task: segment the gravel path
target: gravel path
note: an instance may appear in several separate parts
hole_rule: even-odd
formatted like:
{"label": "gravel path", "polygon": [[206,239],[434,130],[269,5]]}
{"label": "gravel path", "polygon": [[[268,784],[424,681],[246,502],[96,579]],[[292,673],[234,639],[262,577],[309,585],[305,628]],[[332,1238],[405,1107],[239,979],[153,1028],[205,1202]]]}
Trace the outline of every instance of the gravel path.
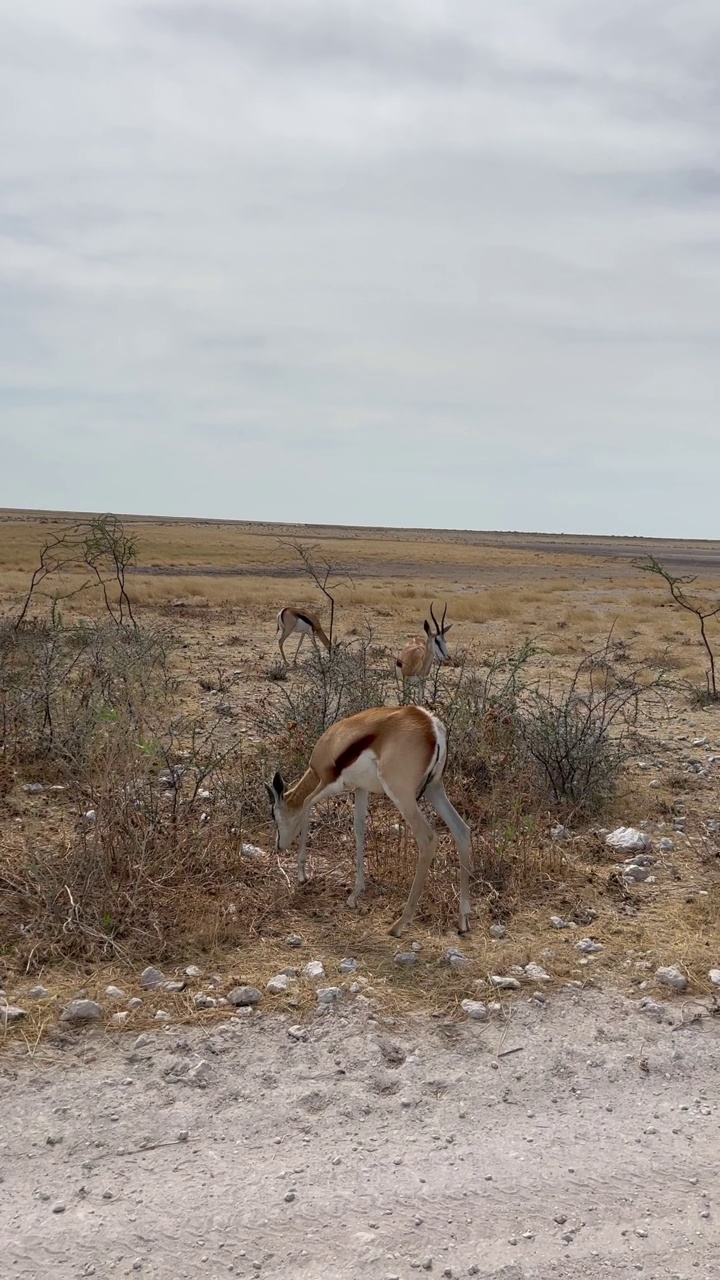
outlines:
{"label": "gravel path", "polygon": [[406,1280],[423,1275],[528,1280],[540,1277],[720,1277],[720,1226],[716,1211],[719,1163],[720,1027],[710,1015],[683,1026],[679,1004],[667,1006],[667,1020],[658,1021],[622,998],[587,992],[518,1006],[510,1025],[413,1020],[387,1026],[350,1006],[317,1018],[302,1041],[288,1035],[288,1021],[252,1014],[204,1029],[167,1027],[137,1037],[88,1032],[68,1035],[65,1046],[41,1048],[33,1060],[5,1055],[0,1064],[0,1276],[40,1280],[135,1274],[154,1278],[291,1277],[295,1280]]}

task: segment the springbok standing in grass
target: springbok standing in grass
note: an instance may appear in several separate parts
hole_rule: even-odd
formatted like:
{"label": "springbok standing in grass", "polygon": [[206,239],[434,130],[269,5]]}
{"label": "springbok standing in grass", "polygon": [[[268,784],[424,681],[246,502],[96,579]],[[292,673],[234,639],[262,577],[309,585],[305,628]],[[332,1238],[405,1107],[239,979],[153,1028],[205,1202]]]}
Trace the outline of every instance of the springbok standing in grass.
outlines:
{"label": "springbok standing in grass", "polygon": [[440,663],[448,660],[449,655],[445,636],[453,624],[444,625],[447,611],[447,604],[445,605],[441,622],[437,623],[431,603],[430,612],[435,631],[425,619],[424,625],[425,636],[414,636],[404,647],[397,659],[396,667],[400,670],[404,686],[411,682],[419,684],[422,698],[424,696],[425,681],[434,660]]}
{"label": "springbok standing in grass", "polygon": [[316,614],[306,609],[299,609],[292,607],[285,607],[277,614],[277,637],[284,664],[288,665],[283,646],[288,637],[295,632],[300,632],[300,638],[293,663],[296,664],[300,648],[306,635],[310,635],[316,648],[318,639],[326,650],[330,651],[330,642]]}
{"label": "springbok standing in grass", "polygon": [[404,910],[389,932],[398,938],[413,919],[438,842],[437,835],[419,808],[418,801],[423,795],[450,831],[458,851],[460,866],[459,932],[467,932],[469,925],[470,830],[447,797],[442,780],[447,758],[447,732],[440,720],[424,708],[415,705],[366,710],[335,723],[318,739],[303,777],[288,789],[278,772],[270,785],[266,784],[277,832],[276,849],[285,851],[299,835],[298,860],[298,882],[306,881],[306,848],[311,808],[321,800],[352,790],[355,796],[356,880],[347,905],[354,908],[364,888],[364,841],[369,792],[384,793],[394,804],[415,835],[419,850],[417,869]]}

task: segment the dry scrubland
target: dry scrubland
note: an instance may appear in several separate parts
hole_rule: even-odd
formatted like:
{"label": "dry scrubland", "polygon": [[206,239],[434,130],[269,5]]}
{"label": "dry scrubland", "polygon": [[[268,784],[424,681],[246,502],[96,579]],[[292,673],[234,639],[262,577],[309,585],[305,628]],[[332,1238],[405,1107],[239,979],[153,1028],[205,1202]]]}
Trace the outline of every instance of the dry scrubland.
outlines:
{"label": "dry scrubland", "polygon": [[[673,606],[664,583],[638,573],[632,558],[652,553],[678,573],[697,573],[696,593],[711,597],[720,584],[720,544],[415,531],[316,528],[125,518],[125,531],[138,538],[137,563],[126,584],[140,630],[127,636],[108,620],[97,591],[70,592],[85,579],[72,571],[58,579],[63,598],[55,628],[30,622],[29,652],[18,655],[5,625],[3,659],[39,683],[30,709],[4,675],[0,772],[0,980],[28,1017],[1,1034],[28,1046],[56,1027],[59,1005],[80,988],[99,997],[111,982],[136,995],[138,971],[152,961],[170,974],[192,963],[216,976],[215,995],[242,981],[261,987],[280,967],[321,956],[333,981],[341,957],[355,957],[385,1016],[408,1010],[454,1016],[488,976],[539,961],[552,975],[546,991],[569,981],[657,996],[654,972],[659,965],[678,964],[688,978],[688,995],[710,996],[709,968],[720,966],[718,802],[720,707],[701,703],[706,666],[694,619]],[[375,803],[369,825],[366,900],[355,914],[344,905],[353,872],[352,811],[345,801],[317,812],[310,849],[313,880],[297,890],[293,855],[274,855],[263,782],[278,764],[288,775],[301,768],[325,716],[399,697],[392,658],[406,638],[419,631],[431,600],[447,602],[453,664],[428,683],[428,693],[452,728],[448,791],[474,829],[473,931],[460,945],[468,964],[454,970],[443,957],[455,936],[457,864],[444,838],[414,925],[401,945],[421,944],[418,966],[399,968],[387,929],[405,899],[416,850],[389,805]],[[284,603],[306,604],[328,617],[326,602],[301,569],[298,541],[332,565],[340,655],[331,674],[304,646],[298,669],[280,680],[274,616]],[[600,741],[586,735],[579,747],[589,779],[555,795],[537,759],[543,733],[556,735],[572,678],[583,691],[592,679],[597,707],[625,706]],[[0,602],[5,618],[15,617],[42,544],[76,517],[8,512],[0,516]],[[599,830],[643,823],[654,842],[651,883],[624,884]],[[178,994],[147,995],[125,1024],[142,1030],[161,1004],[174,1018],[212,1023],[228,1011],[195,1009],[196,981]],[[302,980],[273,1002],[301,1017],[316,1002],[313,984]],[[603,946],[585,959],[574,944],[586,935]],[[47,617],[47,599],[38,597],[28,617]],[[292,956],[284,940],[292,932],[303,940]],[[39,984],[49,993],[31,1002],[26,991]],[[576,929],[553,929],[549,917],[561,917]],[[558,821],[569,830],[563,841],[550,835]],[[612,752],[622,729],[622,758]]]}

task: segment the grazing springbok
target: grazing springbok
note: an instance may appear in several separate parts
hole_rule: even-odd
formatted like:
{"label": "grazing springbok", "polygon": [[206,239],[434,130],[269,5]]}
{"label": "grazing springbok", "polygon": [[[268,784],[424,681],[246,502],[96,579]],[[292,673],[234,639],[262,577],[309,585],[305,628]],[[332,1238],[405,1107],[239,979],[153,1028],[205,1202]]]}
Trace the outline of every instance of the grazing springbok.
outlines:
{"label": "grazing springbok", "polygon": [[416,872],[405,908],[389,932],[398,938],[412,921],[439,839],[417,803],[423,795],[450,831],[458,851],[460,866],[459,932],[467,932],[469,925],[470,830],[448,799],[442,780],[447,758],[447,732],[441,721],[424,708],[413,705],[392,708],[375,708],[358,713],[333,724],[316,742],[305,774],[289,789],[278,772],[267,787],[277,832],[276,848],[285,851],[298,836],[298,881],[306,881],[306,848],[311,808],[321,800],[352,790],[355,796],[356,880],[347,902],[353,908],[364,889],[364,841],[369,792],[384,793],[392,801],[415,835],[419,850]]}
{"label": "grazing springbok", "polygon": [[283,646],[288,637],[296,631],[300,633],[300,638],[293,662],[295,666],[302,643],[306,635],[310,635],[316,647],[318,638],[326,650],[330,651],[330,642],[316,614],[306,609],[299,609],[292,607],[285,607],[277,614],[277,637],[284,664],[288,665]]}
{"label": "grazing springbok", "polygon": [[445,605],[441,622],[437,623],[431,603],[430,612],[435,631],[433,632],[426,618],[424,622],[425,636],[414,636],[404,647],[397,659],[396,666],[400,671],[404,685],[410,682],[419,683],[423,698],[425,681],[434,660],[440,663],[448,660],[449,656],[445,636],[453,624],[444,625],[447,611],[447,604]]}

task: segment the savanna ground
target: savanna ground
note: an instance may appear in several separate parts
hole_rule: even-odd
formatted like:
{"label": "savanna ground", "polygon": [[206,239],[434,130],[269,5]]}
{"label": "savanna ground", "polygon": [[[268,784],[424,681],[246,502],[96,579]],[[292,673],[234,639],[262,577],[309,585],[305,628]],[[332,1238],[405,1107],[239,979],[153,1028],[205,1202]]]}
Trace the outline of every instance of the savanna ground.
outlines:
{"label": "savanna ground", "polygon": [[[287,1178],[298,1161],[324,1187],[324,1155],[338,1141],[354,1172],[323,1215],[317,1205],[255,1232],[247,1214],[235,1223],[248,1248],[231,1261],[236,1274],[251,1274],[255,1244],[266,1275],[404,1275],[426,1255],[458,1247],[455,1233],[439,1228],[461,1197],[473,1196],[484,1221],[488,1189],[479,1197],[476,1174],[452,1193],[432,1152],[432,1130],[461,1129],[466,1106],[508,1182],[488,1229],[467,1209],[476,1244],[461,1259],[486,1274],[545,1275],[577,1244],[593,1198],[612,1215],[634,1203],[652,1147],[643,1130],[622,1188],[613,1165],[640,1090],[645,1110],[709,1106],[717,1041],[710,969],[718,967],[720,707],[702,698],[707,662],[695,619],[672,603],[665,582],[639,572],[634,561],[652,553],[675,574],[698,576],[691,591],[712,601],[720,578],[720,544],[453,532],[318,528],[125,518],[124,530],[137,540],[137,561],[125,582],[142,638],[127,639],[108,617],[97,591],[78,591],[88,575],[70,567],[42,588],[63,597],[48,624],[48,597],[38,596],[28,612],[31,652],[7,659],[46,674],[26,724],[11,689],[2,691],[4,752],[0,773],[0,985],[27,1016],[5,1029],[6,1099],[22,1099],[23,1122],[8,1150],[17,1157],[37,1089],[47,1089],[59,1062],[93,1059],[91,1116],[113,1147],[102,1089],[134,1034],[153,1026],[182,1055],[223,1053],[232,1007],[196,1008],[198,993],[221,1001],[240,981],[260,988],[283,967],[320,959],[346,1010],[312,1023],[316,984],[301,977],[242,1024],[248,1084],[230,1103],[272,1112],[289,1084],[307,1085],[297,1104],[317,1117],[301,1124],[294,1112],[280,1119]],[[392,808],[376,801],[368,831],[366,897],[357,913],[345,907],[354,863],[351,809],[343,800],[316,814],[310,847],[311,882],[295,887],[293,855],[275,855],[263,783],[279,764],[288,776],[303,766],[322,715],[400,698],[393,655],[421,626],[431,600],[448,604],[452,664],[426,687],[439,713],[452,724],[448,793],[474,829],[472,933],[459,941],[455,931],[457,865],[444,837],[414,924],[400,944],[386,933],[407,895],[416,851]],[[621,709],[600,742],[623,743],[589,785],[556,794],[531,751],[575,677],[603,713],[605,692]],[[713,1274],[711,1224],[703,1217],[679,1239],[656,1178],[647,1213],[664,1221],[650,1252],[633,1216],[613,1237],[586,1230],[579,1274],[646,1266],[650,1275]],[[557,1180],[567,1167],[597,1158],[597,1167],[571,1191],[572,1239],[533,1244],[540,1199],[552,1219],[553,1190],[534,1197],[523,1125],[489,1111],[511,1097],[540,1116],[558,1077],[553,1106],[573,1119],[558,1126]],[[13,1254],[13,1275],[93,1275],[93,1223],[80,1212],[87,1188],[69,1213],[33,1220],[19,1199],[7,1223],[30,1243]],[[303,570],[298,544],[331,567],[341,659],[331,679],[305,643],[297,669],[280,679],[274,617],[287,602],[314,608],[328,624],[328,604]],[[16,618],[41,546],[76,517],[6,511],[0,518],[0,613]],[[401,1113],[422,1122],[407,1134],[364,1093],[384,1095],[372,1071],[376,1027],[419,1043],[428,1069]],[[115,1267],[161,1276],[226,1274],[228,1260],[195,1247],[164,1263],[179,1210],[152,1249],[127,1241],[139,1214],[114,1222],[105,1208]],[[653,976],[662,965],[678,965],[688,982],[670,1031],[621,1035],[610,1057],[590,1049],[606,1022],[629,1017],[627,997],[668,998]],[[183,1170],[197,1169],[233,1195],[208,1156],[179,1163],[136,1154],[137,1188],[172,1184],[192,1238],[205,1229]],[[623,881],[602,833],[623,824],[644,828],[651,839],[652,875],[642,884]],[[356,1088],[337,1133],[334,1098],[315,1059],[324,1040],[346,1076],[343,1041],[355,1046]],[[372,1215],[432,1196],[431,1237],[412,1241],[372,1224]],[[398,1194],[390,1165],[365,1205],[361,1183],[388,1125],[412,1181]],[[57,1015],[80,989],[104,1006],[103,1029],[80,1043]],[[514,973],[522,986],[484,1024],[464,1024],[461,1001],[494,998],[488,976]],[[181,979],[191,963],[202,972],[177,993],[141,991],[137,976],[148,962]],[[268,1171],[279,1159],[268,1119],[243,1137]],[[501,1055],[518,1027],[532,1064],[530,1080]],[[693,1066],[672,1057],[671,1030],[691,1026]],[[192,1102],[207,1130],[219,1095],[210,1087]],[[286,1022],[308,1025],[310,1040],[289,1057]],[[245,1175],[243,1193],[258,1213],[267,1209],[258,1178]],[[550,974],[534,1007],[526,1004],[539,985],[521,971],[531,961]],[[691,1180],[685,1158],[667,1138],[662,1161]],[[80,1095],[58,1081],[47,1096],[72,1112]],[[109,983],[144,1002],[133,1011],[103,995]],[[50,1146],[57,1181],[72,1153]],[[399,967],[394,955],[417,944],[417,964]],[[351,1217],[347,1246],[327,1240]],[[11,1078],[29,1060],[43,1079]],[[619,1118],[590,1119],[581,1099]],[[466,963],[451,967],[444,953],[459,945]],[[577,951],[582,937],[602,944],[596,955]],[[359,961],[354,975],[338,975],[344,956]],[[513,1194],[528,1199],[522,1213],[507,1210]],[[35,1173],[26,1180],[28,1196],[41,1194]],[[123,1109],[138,1124],[144,1101]],[[431,1146],[414,1162],[411,1143]],[[477,1134],[459,1159],[473,1160]],[[710,1176],[703,1157],[692,1177]],[[54,723],[46,725],[49,683]],[[113,1154],[114,1177],[127,1156]]]}

